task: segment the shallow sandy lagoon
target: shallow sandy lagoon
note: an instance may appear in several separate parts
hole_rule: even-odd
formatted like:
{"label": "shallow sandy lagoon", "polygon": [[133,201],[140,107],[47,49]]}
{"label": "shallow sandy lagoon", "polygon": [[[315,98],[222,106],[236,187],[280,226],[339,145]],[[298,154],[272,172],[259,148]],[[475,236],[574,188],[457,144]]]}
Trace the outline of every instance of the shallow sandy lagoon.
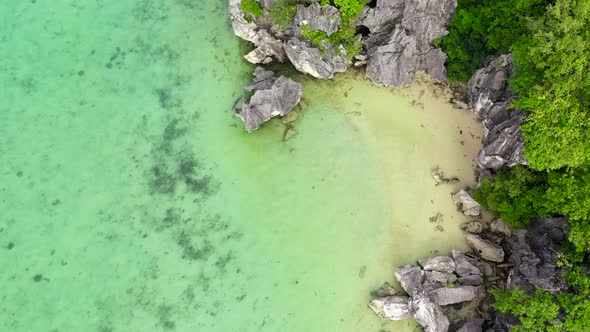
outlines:
{"label": "shallow sandy lagoon", "polygon": [[[303,80],[307,104],[294,125],[297,135],[283,143],[284,124],[275,119],[253,134],[246,134],[229,109],[250,79],[252,68],[240,59],[240,48],[226,18],[226,1],[156,0],[90,1],[83,4],[59,0],[50,2],[4,2],[0,5],[3,27],[0,31],[0,100],[0,165],[0,255],[2,287],[0,309],[0,328],[9,331],[414,331],[414,321],[383,323],[366,307],[370,291],[385,281],[392,281],[392,268],[438,251],[442,253],[464,245],[458,225],[465,221],[451,202],[450,192],[473,181],[473,161],[482,131],[469,112],[452,109],[444,92],[425,81],[403,91],[376,87],[357,74],[340,75],[332,82]],[[429,170],[438,164],[448,176],[459,176],[463,183],[435,187]],[[428,218],[442,212],[444,232],[437,231]]]}

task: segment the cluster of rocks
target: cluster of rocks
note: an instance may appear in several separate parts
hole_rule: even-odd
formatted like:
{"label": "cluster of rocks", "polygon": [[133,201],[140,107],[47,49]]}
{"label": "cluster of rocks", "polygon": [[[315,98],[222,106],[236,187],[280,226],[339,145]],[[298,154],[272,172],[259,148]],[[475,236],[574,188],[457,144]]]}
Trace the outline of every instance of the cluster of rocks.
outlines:
{"label": "cluster of rocks", "polygon": [[445,64],[447,57],[441,49],[434,46],[434,41],[448,33],[447,27],[455,12],[457,0],[441,0],[431,1],[409,0],[378,0],[374,8],[366,7],[358,22],[368,34],[362,40],[367,50],[368,59],[366,73],[369,78],[376,84],[396,87],[408,85],[412,83],[417,72],[422,71],[437,80],[446,80],[447,76]]}
{"label": "cluster of rocks", "polygon": [[245,56],[246,61],[256,64],[266,64],[277,61],[282,62],[289,60],[297,70],[320,79],[331,79],[335,73],[347,71],[348,66],[347,53],[342,45],[333,45],[326,40],[317,46],[301,37],[303,29],[306,25],[311,31],[324,31],[328,36],[339,30],[341,22],[341,16],[339,10],[330,5],[321,6],[318,2],[301,1],[296,13],[286,27],[279,27],[272,24],[270,16],[271,7],[276,0],[261,0],[260,4],[264,14],[259,17],[255,17],[243,11],[240,5],[243,0],[229,0],[230,16],[234,33],[239,37],[254,44],[255,49]]}
{"label": "cluster of rocks", "polygon": [[434,41],[448,33],[446,29],[453,15],[457,4],[455,0],[422,1],[418,0],[377,0],[363,9],[359,18],[355,23],[358,33],[356,37],[362,44],[365,50],[350,60],[346,48],[341,44],[334,45],[325,39],[315,45],[303,37],[304,29],[322,32],[329,36],[337,32],[342,24],[341,15],[337,8],[328,4],[321,6],[317,0],[299,0],[296,13],[287,25],[279,27],[272,23],[270,12],[278,0],[259,0],[263,15],[256,17],[244,11],[241,7],[242,0],[229,0],[229,12],[234,33],[241,38],[254,44],[255,48],[243,57],[248,61],[255,64],[265,64],[289,61],[298,71],[320,79],[331,79],[335,73],[346,71],[353,63],[355,67],[366,66],[366,74],[375,84],[395,87],[411,85],[417,72],[424,72],[437,80],[446,80],[446,56],[441,49],[434,46]]}
{"label": "cluster of rocks", "polygon": [[519,323],[494,310],[490,305],[490,295],[486,293],[486,289],[492,287],[496,289],[511,289],[517,286],[527,290],[534,290],[537,286],[553,293],[563,291],[566,286],[557,276],[557,258],[561,249],[560,244],[566,238],[567,222],[564,218],[537,218],[525,229],[521,229],[514,232],[499,218],[487,223],[479,219],[481,208],[466,190],[462,190],[452,196],[455,202],[465,215],[474,219],[466,225],[465,240],[473,252],[464,253],[453,250],[450,256],[437,256],[420,260],[417,265],[408,265],[397,268],[394,273],[407,295],[401,295],[393,293],[378,293],[378,297],[372,300],[369,305],[381,318],[392,320],[414,318],[429,332],[459,331],[464,332],[499,331],[507,331]]}
{"label": "cluster of rocks", "polygon": [[[365,7],[356,23],[359,32],[357,36],[368,51],[355,58],[362,64],[367,64],[367,74],[375,83],[390,86],[402,86],[411,84],[417,71],[423,71],[435,79],[446,80],[445,54],[433,45],[434,41],[448,33],[446,28],[455,12],[456,0],[441,0],[424,2],[419,0],[377,0],[374,7]],[[331,79],[335,73],[346,71],[350,64],[347,58],[347,50],[341,45],[333,45],[325,39],[321,45],[315,45],[301,37],[304,26],[311,31],[320,31],[329,36],[338,31],[341,24],[341,16],[338,9],[328,4],[322,6],[316,1],[301,0],[295,15],[286,27],[276,27],[271,23],[270,12],[275,0],[260,0],[263,11],[262,17],[255,17],[243,11],[240,5],[242,0],[229,0],[232,26],[236,35],[254,44],[256,48],[244,57],[249,61],[256,64],[266,64],[275,61],[284,62],[287,58],[297,70],[321,79]]]}
{"label": "cluster of rocks", "polygon": [[245,97],[240,98],[234,107],[233,111],[244,123],[246,130],[250,132],[256,129],[263,123],[276,116],[285,116],[291,112],[294,108],[300,102],[303,91],[302,85],[289,78],[282,76],[276,77],[274,72],[265,70],[261,67],[257,67],[254,73],[254,77],[253,82],[245,89],[253,94],[249,100]]}
{"label": "cluster of rocks", "polygon": [[498,57],[489,57],[484,68],[478,69],[468,82],[468,104],[481,120],[485,127],[483,147],[478,156],[478,164],[484,170],[496,171],[504,166],[511,167],[520,164],[529,165],[523,156],[524,148],[524,141],[520,128],[525,119],[525,111],[510,107],[516,96],[510,88],[508,82],[514,73],[511,55],[502,55]]}
{"label": "cluster of rocks", "polygon": [[[392,295],[374,299],[369,303],[369,307],[384,319],[399,320],[413,318],[424,327],[426,332],[448,331],[452,323],[446,315],[444,307],[472,301],[481,301],[485,296],[483,285],[483,265],[476,259],[454,250],[451,257],[447,256],[437,256],[418,261],[418,265],[407,265],[396,269],[394,274],[407,295]],[[466,332],[471,330],[461,328],[458,330]],[[474,321],[469,321],[469,325],[474,325]],[[483,321],[479,321],[480,330]]]}

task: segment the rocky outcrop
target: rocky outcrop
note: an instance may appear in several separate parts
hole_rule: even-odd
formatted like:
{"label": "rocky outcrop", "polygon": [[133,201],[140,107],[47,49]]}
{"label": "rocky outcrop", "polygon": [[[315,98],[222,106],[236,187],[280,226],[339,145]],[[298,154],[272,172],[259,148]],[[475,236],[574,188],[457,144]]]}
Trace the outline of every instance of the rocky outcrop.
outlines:
{"label": "rocky outcrop", "polygon": [[233,30],[237,36],[245,40],[252,42],[256,47],[255,49],[245,56],[246,60],[255,64],[268,64],[275,60],[283,62],[285,58],[282,42],[269,33],[267,29],[258,26],[256,22],[246,18],[250,16],[241,9],[240,5],[242,0],[229,0],[229,12]]}
{"label": "rocky outcrop", "polygon": [[455,11],[457,0],[419,1],[421,0],[389,1],[378,0],[375,8],[366,10],[363,14],[360,24],[376,34],[369,34],[365,41],[369,57],[366,74],[376,84],[396,87],[408,85],[412,83],[417,72],[422,71],[436,80],[446,80],[446,56],[441,50],[433,45],[434,41],[448,33],[446,28]]}
{"label": "rocky outcrop", "polygon": [[334,73],[347,71],[348,66],[347,53],[342,45],[333,45],[326,40],[317,45],[313,45],[308,41],[303,39],[301,33],[304,25],[311,31],[324,31],[328,36],[338,31],[341,21],[341,16],[338,10],[330,5],[320,6],[319,2],[314,2],[307,6],[303,4],[298,6],[297,12],[287,27],[280,29],[272,24],[269,14],[273,1],[267,0],[259,2],[263,9],[263,15],[258,18],[244,12],[240,7],[241,0],[229,0],[229,9],[233,30],[237,36],[254,44],[255,49],[243,57],[248,61],[255,64],[268,64],[275,61],[282,62],[288,59],[297,70],[321,79],[329,79],[333,77]]}
{"label": "rocky outcrop", "polygon": [[472,257],[467,256],[461,252],[457,250],[452,250],[452,257],[456,265],[456,269],[455,270],[457,274],[461,277],[472,275],[482,275],[484,268],[482,264],[476,259]]}
{"label": "rocky outcrop", "polygon": [[433,290],[428,293],[429,296],[435,304],[443,306],[446,305],[459,303],[473,300],[477,297],[480,291],[478,287],[470,286],[454,286],[452,287],[444,287],[438,288]]}
{"label": "rocky outcrop", "polygon": [[508,238],[511,237],[512,233],[509,227],[505,222],[500,219],[497,218],[492,221],[490,225],[490,229],[492,232],[501,234]]}
{"label": "rocky outcrop", "polygon": [[482,121],[485,127],[484,147],[478,156],[478,163],[481,167],[496,170],[505,165],[510,167],[520,164],[529,165],[523,156],[524,148],[524,140],[521,133],[520,127],[525,118],[524,110],[509,108],[515,97],[508,84],[508,80],[514,73],[511,55],[503,55],[497,58],[492,57],[488,59],[486,67],[478,70],[471,78],[468,83],[469,105]]}
{"label": "rocky outcrop", "polygon": [[477,235],[473,234],[465,234],[465,238],[467,242],[479,255],[481,257],[486,260],[494,262],[504,262],[504,251],[502,247],[488,240],[484,239]]}
{"label": "rocky outcrop", "polygon": [[427,271],[435,271],[442,272],[451,273],[455,271],[455,263],[451,257],[445,256],[437,256],[419,260],[418,262],[423,269]]}
{"label": "rocky outcrop", "polygon": [[347,68],[346,51],[341,45],[338,51],[330,44],[326,41],[323,41],[324,49],[323,51],[316,47],[312,47],[309,42],[301,40],[297,38],[293,38],[286,43],[285,47],[285,51],[288,58],[296,69],[311,76],[322,79],[329,79],[333,77],[336,72],[344,72]]}
{"label": "rocky outcrop", "polygon": [[567,220],[564,218],[556,218],[552,219],[542,218],[537,218],[525,229],[517,230],[509,240],[507,246],[510,253],[509,261],[513,267],[509,272],[507,287],[512,288],[516,286],[532,291],[536,287],[540,287],[552,293],[556,293],[565,289],[565,282],[559,278],[555,278],[558,272],[557,265],[557,257],[561,249],[560,243],[566,239],[567,229]]}
{"label": "rocky outcrop", "polygon": [[234,107],[234,113],[241,118],[244,123],[245,129],[250,132],[258,128],[265,122],[275,116],[283,116],[289,113],[299,102],[303,92],[302,85],[285,76],[275,77],[273,72],[257,67],[254,74],[255,77],[252,84],[245,88],[254,93],[248,102],[244,97]]}
{"label": "rocky outcrop", "polygon": [[440,185],[441,184],[451,184],[459,182],[459,180],[457,177],[453,177],[449,178],[445,177],[444,172],[440,169],[441,168],[437,166],[431,170],[431,174],[433,178],[434,178],[436,182],[436,186]]}
{"label": "rocky outcrop", "polygon": [[384,319],[393,320],[401,320],[411,318],[413,315],[411,306],[409,298],[405,296],[390,296],[372,300],[369,304],[369,307],[380,317]]}
{"label": "rocky outcrop", "polygon": [[[483,297],[482,279],[483,269],[482,264],[472,263],[472,259],[457,251],[453,251],[453,257],[445,256],[439,256],[418,260],[419,265],[407,265],[395,269],[395,276],[408,296],[390,296],[378,297],[370,302],[369,307],[384,319],[397,320],[413,317],[422,325],[425,331],[438,332],[445,332],[449,330],[450,322],[443,307],[471,301]],[[466,278],[474,276],[470,285],[464,285],[457,282],[461,278]],[[477,283],[477,279],[482,281]]]}
{"label": "rocky outcrop", "polygon": [[462,327],[457,330],[457,332],[482,332],[483,330],[482,326],[484,321],[483,319],[476,319],[478,320],[473,320],[465,323]]}
{"label": "rocky outcrop", "polygon": [[312,31],[323,31],[329,36],[337,31],[338,31],[341,21],[341,15],[337,8],[327,4],[323,6],[320,6],[319,2],[315,2],[306,7],[304,6],[299,6],[296,14],[293,20],[293,24],[297,28],[296,30],[300,32],[303,26],[307,26]]}
{"label": "rocky outcrop", "polygon": [[481,211],[481,205],[475,201],[469,193],[463,189],[453,195],[453,200],[455,204],[459,206],[463,213],[468,216],[476,216],[480,215]]}

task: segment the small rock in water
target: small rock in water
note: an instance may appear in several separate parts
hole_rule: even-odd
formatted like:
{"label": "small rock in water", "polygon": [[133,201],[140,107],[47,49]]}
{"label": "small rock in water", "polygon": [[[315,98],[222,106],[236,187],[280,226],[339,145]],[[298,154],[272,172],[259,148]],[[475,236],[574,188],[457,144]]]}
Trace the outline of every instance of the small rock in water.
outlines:
{"label": "small rock in water", "polygon": [[468,192],[462,189],[460,191],[453,195],[453,200],[461,209],[464,214],[468,216],[476,216],[480,215],[481,208],[480,204],[476,202]]}
{"label": "small rock in water", "polygon": [[437,214],[429,218],[429,221],[432,223],[437,223],[437,224],[442,222],[443,220],[443,214],[439,213],[435,213]]}
{"label": "small rock in water", "polygon": [[407,319],[412,317],[412,309],[410,305],[410,301],[408,297],[402,296],[391,296],[372,300],[369,304],[369,306],[379,317],[390,320],[400,320]]}
{"label": "small rock in water", "polygon": [[291,127],[287,127],[284,134],[283,139],[285,142],[291,139],[296,133],[296,131]]}
{"label": "small rock in water", "polygon": [[366,271],[366,267],[364,264],[359,270],[359,278],[363,279],[365,275]]}
{"label": "small rock in water", "polygon": [[462,225],[461,224],[461,228],[465,231],[472,233],[478,234],[482,232],[483,230],[483,226],[480,222],[474,221],[473,222],[469,222]]}
{"label": "small rock in water", "polygon": [[245,129],[250,132],[260,127],[261,125],[275,116],[285,116],[298,104],[303,93],[303,86],[289,78],[282,76],[275,78],[273,71],[267,71],[260,67],[257,67],[254,73],[254,78],[252,84],[245,89],[254,93],[248,102],[245,98],[240,98],[234,106],[233,112],[244,122]]}
{"label": "small rock in water", "polygon": [[438,225],[434,227],[434,230],[440,232],[444,232],[444,230],[443,226],[439,225]]}
{"label": "small rock in water", "polygon": [[389,283],[385,282],[380,288],[373,293],[374,296],[377,297],[385,297],[392,296],[397,294],[397,292]]}
{"label": "small rock in water", "polygon": [[436,167],[432,169],[431,174],[433,178],[434,178],[436,182],[436,186],[440,185],[441,184],[456,183],[460,180],[456,177],[446,178],[444,175],[443,171],[437,166]]}
{"label": "small rock in water", "polygon": [[284,124],[288,124],[292,123],[296,121],[298,117],[298,112],[296,111],[292,111],[283,116],[281,120]]}

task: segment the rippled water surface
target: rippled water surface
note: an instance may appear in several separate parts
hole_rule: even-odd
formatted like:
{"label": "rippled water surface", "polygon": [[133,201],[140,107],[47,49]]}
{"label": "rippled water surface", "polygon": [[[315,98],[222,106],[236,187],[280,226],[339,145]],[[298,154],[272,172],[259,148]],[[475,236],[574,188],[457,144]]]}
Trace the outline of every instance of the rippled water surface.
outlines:
{"label": "rippled water surface", "polygon": [[[426,82],[404,90],[376,88],[357,74],[342,75],[330,83],[295,77],[304,83],[306,107],[295,124],[296,136],[283,143],[284,124],[277,120],[248,135],[230,110],[254,69],[242,60],[243,45],[233,36],[226,14],[226,0],[56,0],[0,1],[0,282],[0,330],[13,332],[118,331],[413,331],[417,326],[412,320],[383,324],[366,306],[371,290],[391,278],[392,267],[429,254],[464,245],[457,225],[464,221],[450,201],[449,193],[460,185],[435,187],[429,169],[438,164],[450,175],[457,175],[467,184],[471,183],[473,158],[481,132],[471,115],[447,105],[444,91]],[[439,211],[445,215],[441,233],[428,219]]]}

